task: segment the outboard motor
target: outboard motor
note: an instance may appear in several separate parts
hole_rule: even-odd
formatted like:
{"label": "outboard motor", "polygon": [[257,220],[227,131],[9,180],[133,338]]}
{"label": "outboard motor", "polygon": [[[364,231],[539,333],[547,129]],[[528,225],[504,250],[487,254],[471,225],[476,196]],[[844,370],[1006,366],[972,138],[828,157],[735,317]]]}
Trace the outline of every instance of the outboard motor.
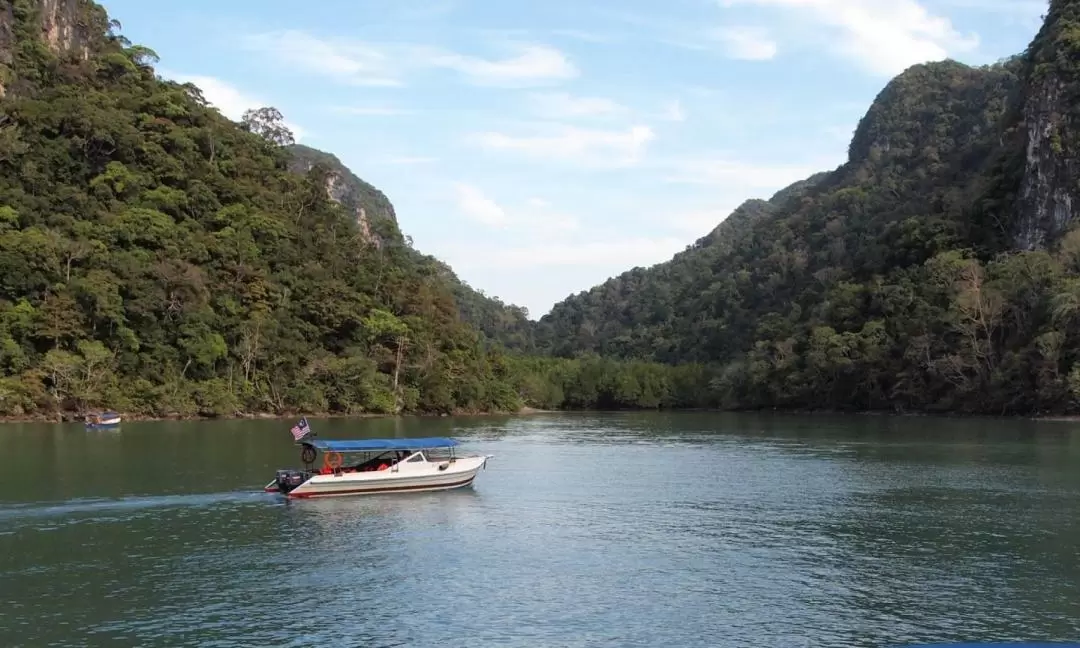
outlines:
{"label": "outboard motor", "polygon": [[307,480],[308,476],[304,471],[292,469],[281,469],[276,472],[276,483],[279,489],[283,493],[287,493],[299,486]]}

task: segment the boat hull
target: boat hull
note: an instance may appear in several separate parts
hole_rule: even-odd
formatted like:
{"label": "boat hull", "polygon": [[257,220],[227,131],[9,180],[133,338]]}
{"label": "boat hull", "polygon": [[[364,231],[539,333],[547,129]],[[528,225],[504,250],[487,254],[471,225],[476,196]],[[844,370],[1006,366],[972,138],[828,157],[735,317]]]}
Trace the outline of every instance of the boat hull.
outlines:
{"label": "boat hull", "polygon": [[477,473],[473,472],[466,477],[450,483],[441,482],[425,483],[400,484],[385,482],[349,486],[345,483],[331,487],[320,486],[309,490],[295,490],[285,495],[291,499],[302,499],[397,493],[438,491],[465,487],[471,485],[475,479]]}
{"label": "boat hull", "polygon": [[315,474],[291,490],[283,491],[276,482],[272,482],[263,489],[267,492],[281,492],[290,499],[303,499],[413,492],[439,491],[471,486],[479,470],[485,466],[487,457],[458,458],[443,470],[437,470],[438,463],[412,469],[390,470],[333,474]]}
{"label": "boat hull", "polygon": [[105,421],[93,423],[86,423],[85,425],[86,429],[118,429],[121,425],[120,420],[115,420],[113,421]]}

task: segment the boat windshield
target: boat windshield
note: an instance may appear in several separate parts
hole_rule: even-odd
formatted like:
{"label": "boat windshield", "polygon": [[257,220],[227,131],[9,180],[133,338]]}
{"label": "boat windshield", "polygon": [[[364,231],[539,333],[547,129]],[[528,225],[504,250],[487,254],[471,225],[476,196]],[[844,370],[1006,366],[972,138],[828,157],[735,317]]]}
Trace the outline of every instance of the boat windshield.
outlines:
{"label": "boat windshield", "polygon": [[434,448],[423,451],[428,461],[433,462],[441,462],[453,458],[454,454],[452,448]]}

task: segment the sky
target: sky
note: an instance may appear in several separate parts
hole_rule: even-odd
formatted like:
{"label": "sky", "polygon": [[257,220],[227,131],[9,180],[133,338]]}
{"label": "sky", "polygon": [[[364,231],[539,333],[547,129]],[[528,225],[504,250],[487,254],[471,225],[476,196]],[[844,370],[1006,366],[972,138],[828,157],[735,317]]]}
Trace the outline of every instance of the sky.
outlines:
{"label": "sky", "polygon": [[524,308],[537,320],[557,302],[631,268],[663,262],[711,230],[746,198],[767,198],[786,185],[843,163],[855,126],[886,82],[912,64],[949,58],[980,66],[1023,51],[1039,28],[1045,0],[461,0],[186,0],[182,3],[110,0],[103,3],[129,39],[158,52],[160,76],[195,83],[222,113],[237,121],[245,109],[269,105],[279,109],[301,143],[333,153],[360,177],[386,192],[395,207],[401,228],[419,250],[444,260],[473,288]]}

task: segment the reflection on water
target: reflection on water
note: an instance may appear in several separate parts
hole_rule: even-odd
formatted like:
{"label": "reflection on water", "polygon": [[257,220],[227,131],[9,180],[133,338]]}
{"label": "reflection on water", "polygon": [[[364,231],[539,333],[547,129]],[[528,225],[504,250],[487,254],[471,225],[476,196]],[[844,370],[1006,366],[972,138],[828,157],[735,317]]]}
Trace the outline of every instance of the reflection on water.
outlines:
{"label": "reflection on water", "polygon": [[470,489],[291,502],[260,491],[275,469],[297,463],[285,422],[259,421],[208,423],[126,424],[120,433],[86,433],[74,426],[19,426],[0,430],[0,455],[18,458],[0,478],[0,631],[6,645],[281,646],[875,646],[941,640],[1075,640],[1080,634],[1080,445],[1071,425],[920,419],[649,414],[378,421],[312,421],[323,437],[452,435],[472,450],[495,455]]}

